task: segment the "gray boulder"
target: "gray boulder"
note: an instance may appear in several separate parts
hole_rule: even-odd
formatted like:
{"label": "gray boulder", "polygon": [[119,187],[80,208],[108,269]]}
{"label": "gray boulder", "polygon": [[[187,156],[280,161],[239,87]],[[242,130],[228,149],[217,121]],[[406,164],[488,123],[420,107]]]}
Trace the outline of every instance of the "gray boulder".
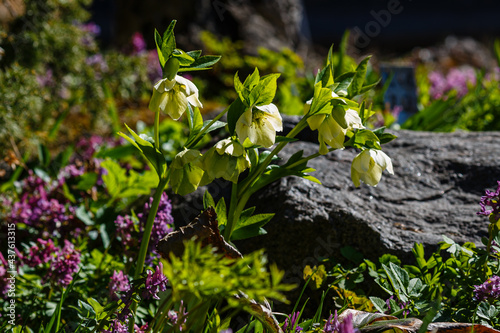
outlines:
{"label": "gray boulder", "polygon": [[[415,242],[423,243],[428,253],[435,250],[443,234],[460,243],[471,241],[481,246],[481,237],[487,236],[488,219],[475,213],[480,209],[478,202],[486,189],[496,189],[496,180],[500,180],[500,132],[468,132],[440,133],[405,131],[392,131],[399,138],[383,146],[384,151],[392,158],[395,175],[390,175],[385,170],[382,179],[376,188],[364,184],[355,189],[350,177],[351,162],[358,152],[354,148],[336,151],[310,161],[308,165],[317,170],[311,174],[321,181],[321,185],[296,177],[286,177],[255,194],[248,204],[257,206],[257,213],[276,213],[275,217],[265,226],[267,234],[235,243],[238,249],[244,253],[263,248],[267,249],[269,260],[286,270],[289,277],[300,279],[304,265],[315,265],[319,260],[329,257],[340,258],[340,248],[351,245],[369,259],[375,260],[384,253],[394,254],[406,261],[413,260],[411,250]],[[172,196],[178,225],[186,224],[203,209],[202,196],[204,189],[200,189],[192,195],[182,198]],[[308,142],[314,140],[315,135],[307,132],[301,133],[301,141],[288,144],[279,156],[285,161],[298,150],[304,150],[304,156],[318,151],[318,143]],[[229,198],[230,186],[227,182],[216,180],[209,189],[213,196]],[[284,128],[293,127],[294,119],[288,119]]]}
{"label": "gray boulder", "polygon": [[[284,282],[303,285],[303,269],[305,265],[315,265],[324,258],[332,258],[342,263],[341,249],[346,246],[354,247],[366,258],[376,262],[382,254],[391,253],[408,263],[413,261],[411,250],[415,242],[423,243],[428,254],[435,250],[443,234],[460,243],[471,241],[481,246],[481,237],[487,236],[487,217],[475,215],[480,208],[478,202],[486,189],[496,189],[496,181],[500,179],[500,132],[471,132],[439,133],[404,131],[390,131],[399,138],[383,146],[384,151],[392,158],[395,175],[385,172],[378,186],[373,188],[364,184],[355,189],[350,177],[351,162],[358,152],[353,149],[336,151],[310,161],[309,165],[317,170],[311,174],[321,181],[321,185],[296,177],[286,177],[255,194],[247,206],[256,205],[256,213],[276,213],[275,217],[265,226],[268,234],[236,242],[237,249],[244,254],[265,247],[270,262],[274,262],[285,271]],[[184,198],[173,196],[176,224],[186,224],[203,209],[203,188],[191,195]],[[304,150],[304,156],[318,152],[315,133],[305,131],[299,135],[302,141],[291,143],[279,154],[284,162],[297,150]],[[231,186],[226,182],[218,180],[210,185],[209,191],[216,197],[223,196],[229,198]],[[320,292],[308,290],[305,297],[310,298],[308,309],[314,312],[321,297]],[[299,287],[286,295],[293,305],[301,291]],[[285,132],[291,129],[298,119],[287,118],[284,124]],[[292,307],[276,303],[278,311],[289,313]],[[325,308],[334,308],[329,297]]]}
{"label": "gray boulder", "polygon": [[[251,205],[256,205],[258,212],[277,213],[265,228],[268,234],[237,243],[238,249],[244,252],[266,247],[270,261],[287,270],[287,276],[292,280],[300,280],[304,265],[315,265],[319,259],[330,257],[340,257],[340,248],[348,245],[357,249],[367,258],[375,260],[384,253],[392,253],[404,260],[412,260],[411,250],[415,242],[423,243],[429,252],[436,249],[444,234],[459,243],[471,241],[481,245],[481,238],[487,235],[487,217],[475,215],[480,207],[478,203],[486,188],[496,189],[496,180],[500,180],[500,133],[485,132],[479,133],[440,133],[396,131],[397,139],[383,146],[384,151],[392,158],[395,176],[385,172],[378,186],[373,188],[363,184],[356,189],[350,178],[351,161],[358,152],[352,149],[337,151],[311,161],[309,165],[316,170],[313,175],[321,181],[321,185],[296,177],[285,178],[254,195]],[[307,142],[296,142],[288,145],[279,155],[285,160],[298,150],[304,150],[304,156],[318,151],[318,144]]]}

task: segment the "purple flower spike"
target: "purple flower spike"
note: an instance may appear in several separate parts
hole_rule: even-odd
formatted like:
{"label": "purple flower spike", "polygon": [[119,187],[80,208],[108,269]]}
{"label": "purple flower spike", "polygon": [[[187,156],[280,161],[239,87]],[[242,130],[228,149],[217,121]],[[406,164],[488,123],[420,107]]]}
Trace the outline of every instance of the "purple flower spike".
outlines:
{"label": "purple flower spike", "polygon": [[355,333],[360,332],[354,328],[353,323],[353,317],[351,313],[342,320],[344,321],[339,321],[337,312],[336,310],[334,316],[331,314],[325,325],[323,329],[325,333]]}
{"label": "purple flower spike", "polygon": [[167,285],[168,279],[163,273],[163,266],[161,261],[153,274],[150,270],[147,271],[147,275],[145,285],[145,289],[142,294],[143,299],[147,299],[151,297],[158,300],[160,299],[156,293],[167,290]]}
{"label": "purple flower spike", "polygon": [[[287,318],[283,326],[283,331],[287,333],[291,333],[294,326],[295,326],[300,314],[298,311],[290,315],[290,322],[288,318]],[[294,333],[300,332],[303,330],[302,327],[298,326],[296,326]]]}
{"label": "purple flower spike", "polygon": [[500,298],[500,277],[495,275],[486,280],[483,284],[474,286],[474,295],[473,299],[480,302],[482,301],[486,301],[490,299],[496,299]]}
{"label": "purple flower spike", "polygon": [[122,272],[124,271],[117,272],[116,269],[113,273],[113,274],[109,283],[109,287],[110,297],[113,300],[118,300],[119,298],[117,294],[119,292],[124,292],[129,291],[131,287],[129,283],[128,277]]}
{"label": "purple flower spike", "polygon": [[31,267],[35,267],[39,265],[43,265],[53,258],[53,256],[59,249],[55,245],[51,239],[46,241],[42,239],[37,240],[38,243],[30,248],[28,256],[24,258],[27,265]]}
{"label": "purple flower spike", "polygon": [[[492,217],[495,221],[500,219],[500,181],[497,181],[498,186],[495,192],[488,190],[485,191],[486,195],[481,197],[479,205],[481,206],[481,211],[477,212],[477,215],[481,215],[488,216],[493,215]],[[488,205],[491,209],[487,209]]]}
{"label": "purple flower spike", "polygon": [[74,273],[78,272],[78,267],[80,263],[80,253],[76,250],[74,248],[73,244],[67,240],[65,240],[65,245],[63,249],[57,254],[57,258],[52,262],[51,266],[47,275],[44,279],[44,282],[51,280],[54,283],[63,287],[67,287],[71,282],[73,278]]}

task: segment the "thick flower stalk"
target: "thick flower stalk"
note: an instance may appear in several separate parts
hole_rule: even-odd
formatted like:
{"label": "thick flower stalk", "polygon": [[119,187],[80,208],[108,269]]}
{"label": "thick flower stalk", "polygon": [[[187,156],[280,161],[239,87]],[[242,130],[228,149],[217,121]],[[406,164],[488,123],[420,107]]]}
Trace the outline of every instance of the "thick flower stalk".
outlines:
{"label": "thick flower stalk", "polygon": [[157,82],[154,86],[153,94],[149,104],[149,109],[155,112],[159,112],[162,111],[171,117],[172,119],[177,120],[182,116],[188,107],[188,103],[195,107],[202,108],[202,104],[198,98],[198,89],[192,82],[181,76],[177,75],[171,80],[165,78]]}
{"label": "thick flower stalk", "polygon": [[228,138],[218,142],[215,146],[210,149],[203,155],[202,162],[205,173],[203,183],[208,183],[212,181],[216,178],[223,178],[234,183],[238,181],[239,174],[251,166],[249,158],[240,142],[232,138]]}
{"label": "thick flower stalk", "polygon": [[259,145],[267,148],[272,146],[275,143],[276,133],[283,130],[282,119],[278,109],[273,103],[260,106],[255,106],[255,109],[251,107],[246,110],[240,117],[237,122],[235,128],[237,136],[244,146]]}
{"label": "thick flower stalk", "polygon": [[356,187],[360,187],[360,180],[369,185],[376,186],[379,182],[381,178],[383,170],[387,170],[390,174],[394,174],[392,163],[391,159],[381,150],[369,149],[365,149],[353,159],[351,170],[351,177],[353,182]]}

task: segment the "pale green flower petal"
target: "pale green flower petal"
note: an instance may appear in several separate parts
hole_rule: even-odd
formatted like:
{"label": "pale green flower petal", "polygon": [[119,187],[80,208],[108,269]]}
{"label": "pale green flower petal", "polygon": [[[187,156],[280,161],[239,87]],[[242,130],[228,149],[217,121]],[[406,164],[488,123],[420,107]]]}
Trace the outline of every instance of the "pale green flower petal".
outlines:
{"label": "pale green flower petal", "polygon": [[188,103],[196,107],[202,107],[202,105],[198,98],[198,90],[192,82],[182,77],[177,75],[173,80],[163,79],[157,82],[154,87],[153,94],[150,101],[149,106],[150,109],[155,112],[163,111],[164,112],[175,120],[179,119],[184,113],[187,108]]}
{"label": "pale green flower petal", "polygon": [[276,131],[282,131],[282,119],[276,106],[272,103],[270,104],[256,107],[257,110],[248,109],[241,115],[236,124],[235,131],[241,143],[242,141],[244,146],[253,145],[260,145],[268,148],[274,144],[276,135]]}
{"label": "pale green flower petal", "polygon": [[256,106],[257,109],[266,113],[265,119],[272,125],[275,131],[281,131],[283,130],[282,123],[282,119],[278,109],[273,103],[267,104],[269,105]]}
{"label": "pale green flower petal", "polygon": [[379,150],[370,150],[370,155],[375,162],[376,164],[380,165],[383,169],[387,169],[387,170],[390,174],[394,174],[392,163],[390,157],[386,155],[383,151]]}
{"label": "pale green flower petal", "polygon": [[390,159],[386,154],[379,150],[367,149],[358,154],[353,160],[351,168],[351,177],[356,187],[359,186],[359,181],[360,179],[365,183],[371,186],[376,186],[379,182],[381,178],[383,170],[387,169],[387,171],[393,174],[392,163]]}
{"label": "pale green flower petal", "polygon": [[307,122],[311,130],[317,130],[323,122],[325,120],[326,116],[325,114],[317,114],[319,115],[314,115],[308,118],[307,117]]}

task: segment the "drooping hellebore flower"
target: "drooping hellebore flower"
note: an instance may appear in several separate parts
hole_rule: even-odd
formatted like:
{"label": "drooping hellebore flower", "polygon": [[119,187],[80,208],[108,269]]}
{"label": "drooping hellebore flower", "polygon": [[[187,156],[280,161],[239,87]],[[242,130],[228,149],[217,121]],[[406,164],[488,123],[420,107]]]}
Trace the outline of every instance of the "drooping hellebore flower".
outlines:
{"label": "drooping hellebore flower", "polygon": [[[345,135],[348,130],[365,128],[362,123],[361,119],[356,111],[352,109],[346,109],[344,117],[348,128],[343,128],[335,119],[332,114],[316,114],[307,118],[307,121],[311,130],[318,130],[318,139],[320,146],[319,153],[323,155],[328,153],[329,151],[327,144],[333,148],[339,149],[344,148]],[[313,99],[311,99],[304,104],[304,115],[309,112]],[[338,97],[333,91],[332,93],[332,97]],[[331,112],[337,112],[334,107]]]}
{"label": "drooping hellebore flower", "polygon": [[248,108],[240,117],[237,122],[235,130],[240,141],[244,146],[259,145],[267,148],[275,144],[276,132],[283,130],[282,123],[282,119],[277,107],[271,103],[267,105],[255,106],[256,110],[252,108]]}
{"label": "drooping hellebore flower", "polygon": [[205,184],[210,182],[216,178],[223,178],[232,182],[236,183],[241,172],[250,167],[250,160],[247,155],[244,148],[241,143],[231,138],[227,138],[218,142],[215,146],[208,150],[204,155],[202,159],[203,168],[205,172],[204,179],[201,183]]}
{"label": "drooping hellebore flower", "polygon": [[185,195],[195,191],[198,187],[203,176],[204,172],[201,166],[201,155],[198,150],[190,149],[185,149],[176,155],[171,165],[171,170],[170,183],[173,190],[176,194]]}
{"label": "drooping hellebore flower", "polygon": [[369,185],[376,186],[380,181],[383,170],[387,170],[390,174],[394,174],[391,160],[382,150],[369,149],[365,149],[353,159],[351,170],[351,177],[353,182],[356,187],[360,187],[360,180]]}
{"label": "drooping hellebore flower", "polygon": [[154,85],[153,93],[149,105],[149,109],[155,112],[163,111],[168,115],[175,120],[179,119],[183,114],[188,106],[188,103],[195,107],[203,108],[203,107],[198,98],[198,89],[192,82],[182,76],[176,75],[171,81],[166,78],[162,79]]}

